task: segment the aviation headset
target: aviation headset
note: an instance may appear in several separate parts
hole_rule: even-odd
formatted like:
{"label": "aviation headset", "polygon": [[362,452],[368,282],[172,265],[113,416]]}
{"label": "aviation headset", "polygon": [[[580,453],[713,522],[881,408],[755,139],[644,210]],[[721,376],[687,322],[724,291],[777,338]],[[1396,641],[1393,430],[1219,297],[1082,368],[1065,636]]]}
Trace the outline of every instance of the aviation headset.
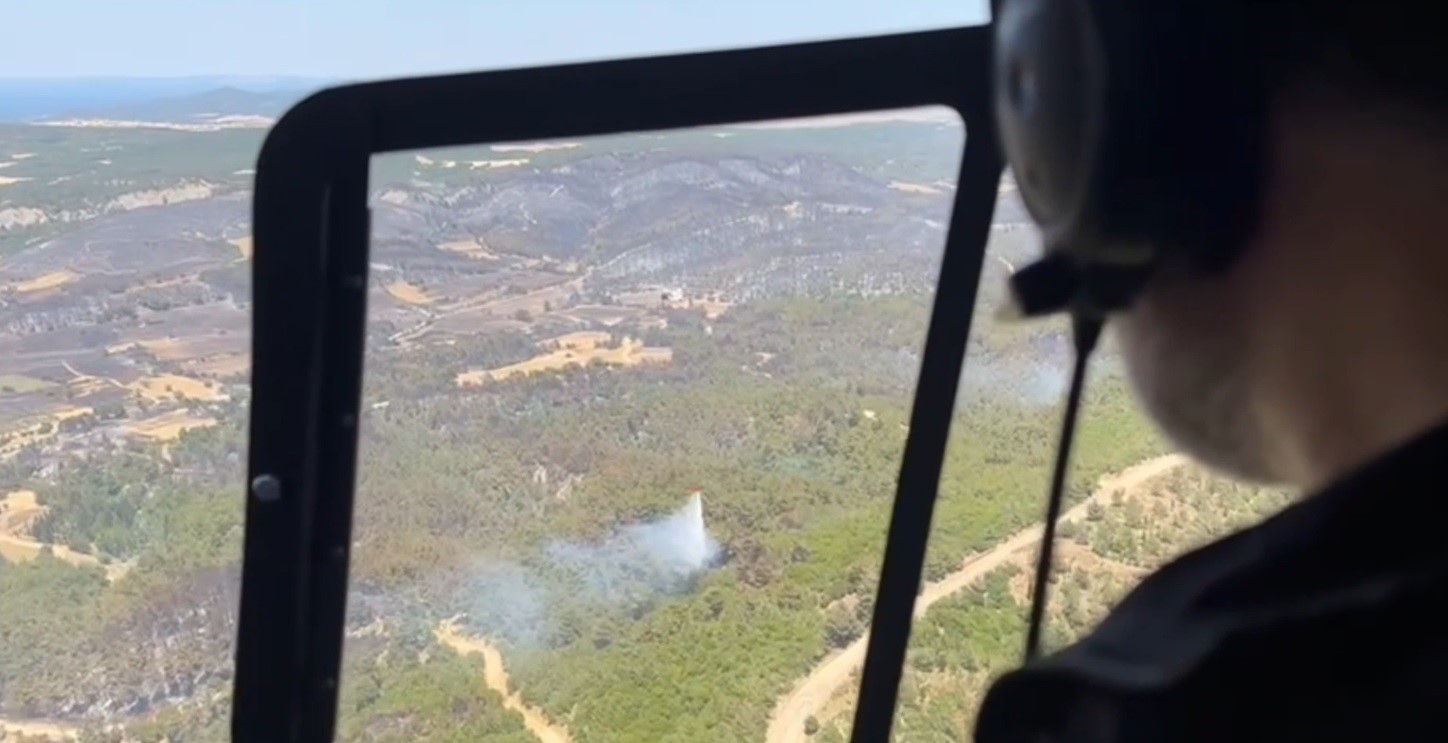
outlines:
{"label": "aviation headset", "polygon": [[1001,0],[995,20],[994,99],[999,140],[1028,211],[1041,227],[1048,256],[1011,278],[1018,311],[1028,316],[1064,311],[1099,319],[1128,305],[1151,271],[1163,263],[1183,261],[1206,270],[1221,270],[1237,255],[1254,227],[1264,168],[1265,88],[1254,31],[1271,4],[1229,0]]}
{"label": "aviation headset", "polygon": [[1173,264],[1207,272],[1227,268],[1255,227],[1264,168],[1266,81],[1254,32],[1271,4],[1226,0],[1002,0],[997,3],[993,57],[994,104],[999,140],[1027,209],[1043,231],[1046,256],[1010,277],[1014,312],[1028,317],[1068,311],[1073,317],[1076,358],[1049,499],[1032,600],[1026,650],[1028,660],[1038,652],[1056,523],[1060,513],[1070,448],[1087,362],[1107,315],[1127,308],[1156,269]]}
{"label": "aviation headset", "polygon": [[[1337,73],[1358,74],[1359,63],[1374,69],[1374,88],[1437,92],[1436,106],[1443,107],[1441,28],[1426,15],[1432,4],[1393,3],[1391,7],[1275,0],[998,0],[995,6],[993,92],[999,141],[1027,208],[1043,232],[1046,256],[1010,279],[1017,312],[1030,317],[1066,311],[1074,320],[1076,359],[1035,576],[1024,668],[996,679],[980,708],[974,735],[978,743],[1065,741],[1238,741],[1249,727],[1259,740],[1313,740],[1349,715],[1326,716],[1320,700],[1349,696],[1371,697],[1376,681],[1325,671],[1319,640],[1289,623],[1274,626],[1262,612],[1192,614],[1163,592],[1143,598],[1125,636],[1037,661],[1054,535],[1086,360],[1108,316],[1130,306],[1152,274],[1166,267],[1222,272],[1238,257],[1256,228],[1266,171],[1268,93],[1277,74],[1275,54],[1297,44],[1331,56]],[[1356,603],[1331,612],[1322,606],[1280,608],[1285,618],[1304,610],[1334,628],[1322,635],[1370,637],[1400,631],[1425,614],[1407,580],[1375,605],[1372,624]],[[1393,36],[1392,51],[1356,47],[1335,28],[1368,26],[1362,38]],[[1275,693],[1291,687],[1303,704],[1279,705]],[[1271,724],[1253,718],[1266,717],[1259,700],[1274,701]],[[1238,702],[1252,710],[1238,719]]]}
{"label": "aviation headset", "polygon": [[[1035,574],[1025,654],[1028,663],[1038,654],[1055,533],[1086,363],[1107,317],[1129,307],[1153,273],[1168,265],[1209,272],[1227,269],[1255,229],[1265,169],[1266,93],[1269,79],[1263,68],[1264,16],[1274,3],[1233,0],[1001,0],[995,5],[993,91],[999,141],[1027,209],[1043,231],[1046,256],[1010,277],[1015,312],[1028,317],[1064,312],[1073,317],[1076,357]],[[980,715],[991,722],[986,740],[1038,740],[1044,720],[1022,720],[988,700]]]}

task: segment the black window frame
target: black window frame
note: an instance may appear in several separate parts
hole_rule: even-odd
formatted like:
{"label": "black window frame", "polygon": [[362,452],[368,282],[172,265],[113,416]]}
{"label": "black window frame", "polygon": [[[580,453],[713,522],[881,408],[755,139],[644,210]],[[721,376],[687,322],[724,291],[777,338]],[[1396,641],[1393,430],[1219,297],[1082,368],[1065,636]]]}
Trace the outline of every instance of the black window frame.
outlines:
{"label": "black window frame", "polygon": [[367,200],[370,161],[373,154],[448,146],[600,135],[939,105],[953,108],[965,122],[967,138],[892,512],[854,724],[853,741],[888,740],[941,469],[1002,167],[989,108],[990,27],[979,26],[824,42],[347,85],[321,91],[293,107],[268,134],[256,168],[253,208],[253,361],[246,525],[232,720],[233,740],[272,743],[333,739],[343,637],[365,332],[370,216]]}

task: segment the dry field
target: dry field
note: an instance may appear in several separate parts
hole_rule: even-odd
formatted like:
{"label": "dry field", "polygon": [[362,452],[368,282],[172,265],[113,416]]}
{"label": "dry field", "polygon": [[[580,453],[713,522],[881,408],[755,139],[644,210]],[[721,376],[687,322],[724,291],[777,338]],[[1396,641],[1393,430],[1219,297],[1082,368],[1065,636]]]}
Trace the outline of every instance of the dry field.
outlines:
{"label": "dry field", "polygon": [[214,383],[174,374],[166,374],[139,379],[127,387],[144,398],[155,402],[173,400],[179,396],[188,399],[206,402],[227,400],[229,396]]}
{"label": "dry field", "polygon": [[557,142],[544,142],[501,144],[492,145],[491,149],[496,152],[525,152],[536,153],[554,150],[565,150],[577,148],[583,146],[583,142],[571,141],[561,141]]}
{"label": "dry field", "polygon": [[[55,558],[78,567],[97,567],[101,565],[100,561],[92,555],[75,551],[65,545],[41,543],[32,539],[30,530],[35,521],[45,514],[47,508],[38,504],[36,492],[28,490],[17,490],[6,494],[0,501],[0,559],[14,563],[35,560],[47,546]],[[118,571],[106,570],[113,580],[123,575],[125,571],[118,566]]]}
{"label": "dry field", "polygon": [[491,381],[499,381],[514,377],[584,366],[598,361],[611,366],[634,366],[647,363],[669,363],[672,359],[672,349],[646,346],[640,341],[624,337],[616,348],[605,345],[613,338],[609,333],[586,331],[566,335],[543,343],[549,350],[525,361],[492,369],[467,371],[457,375],[456,384],[462,387],[483,385]]}
{"label": "dry field", "polygon": [[57,434],[59,423],[72,418],[95,413],[91,407],[83,406],[67,406],[56,409],[45,415],[36,417],[24,422],[0,435],[0,460],[8,459],[26,447],[52,438]]}
{"label": "dry field", "polygon": [[175,441],[185,431],[213,426],[218,422],[213,418],[194,415],[183,410],[166,412],[150,418],[125,423],[122,427],[126,432],[158,441]]}
{"label": "dry field", "polygon": [[198,376],[219,379],[228,379],[246,375],[250,369],[250,359],[249,354],[242,353],[238,354],[225,354],[192,361],[185,364],[187,370]]}
{"label": "dry field", "polygon": [[107,352],[114,354],[139,346],[161,361],[177,363],[186,363],[220,355],[244,352],[249,349],[249,341],[247,337],[237,334],[214,334],[195,335],[195,336],[142,339],[114,345],[107,348]]}
{"label": "dry field", "polygon": [[889,182],[888,187],[892,189],[908,193],[923,194],[936,194],[940,193],[940,189],[934,186],[897,180]]}
{"label": "dry field", "polygon": [[385,288],[388,294],[399,301],[412,305],[429,305],[435,300],[428,296],[425,291],[404,280],[397,280],[388,284]]}
{"label": "dry field", "polygon": [[236,248],[240,255],[240,260],[247,260],[251,259],[253,252],[253,237],[246,237],[229,240],[228,242]]}
{"label": "dry field", "polygon": [[488,249],[486,245],[480,238],[476,240],[465,240],[443,243],[438,246],[441,250],[462,255],[475,260],[497,261],[502,258]]}
{"label": "dry field", "polygon": [[17,293],[25,294],[43,291],[60,287],[73,282],[80,278],[80,274],[67,269],[63,269],[45,274],[35,278],[13,284],[10,288]]}

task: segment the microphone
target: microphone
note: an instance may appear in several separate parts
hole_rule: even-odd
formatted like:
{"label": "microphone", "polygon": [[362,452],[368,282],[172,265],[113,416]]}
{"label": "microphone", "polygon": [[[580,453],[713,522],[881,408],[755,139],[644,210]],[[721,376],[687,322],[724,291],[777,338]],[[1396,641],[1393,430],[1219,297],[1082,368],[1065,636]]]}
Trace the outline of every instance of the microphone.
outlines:
{"label": "microphone", "polygon": [[1050,251],[1042,258],[1013,273],[1009,280],[1009,302],[1000,308],[997,316],[1003,319],[1020,319],[1046,316],[1064,312],[1102,320],[1110,313],[1126,309],[1145,284],[1151,273],[1151,264],[1116,265],[1081,262],[1066,251]]}

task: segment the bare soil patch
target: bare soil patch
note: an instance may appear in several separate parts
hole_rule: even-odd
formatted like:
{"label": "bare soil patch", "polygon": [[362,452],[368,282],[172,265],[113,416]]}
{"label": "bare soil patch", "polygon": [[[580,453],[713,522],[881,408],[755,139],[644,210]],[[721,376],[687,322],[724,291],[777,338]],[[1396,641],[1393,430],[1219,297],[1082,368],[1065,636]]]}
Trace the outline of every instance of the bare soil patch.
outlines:
{"label": "bare soil patch", "polygon": [[24,448],[47,440],[56,436],[61,422],[72,418],[95,413],[92,407],[86,406],[64,406],[23,422],[0,435],[0,460],[8,459]]}
{"label": "bare soil patch", "polygon": [[491,149],[496,152],[526,152],[535,153],[553,150],[565,150],[581,147],[584,143],[575,141],[564,141],[562,142],[546,142],[503,144],[492,145]]}
{"label": "bare soil patch", "polygon": [[411,305],[427,305],[433,303],[434,299],[426,294],[422,289],[404,280],[396,280],[386,286],[387,293],[395,299]]}
{"label": "bare soil patch", "polygon": [[[525,361],[492,369],[467,371],[456,375],[456,384],[462,387],[482,385],[492,381],[499,381],[514,377],[560,370],[572,367],[583,367],[596,362],[612,366],[633,366],[649,363],[669,363],[672,359],[672,348],[648,347],[637,339],[623,338],[615,348],[602,345],[611,338],[605,333],[582,332],[564,336],[568,341],[564,344],[555,343],[553,349]],[[599,341],[596,336],[605,336],[605,341]]]}
{"label": "bare soil patch", "polygon": [[505,667],[500,649],[485,637],[465,634],[457,624],[459,616],[439,624],[434,633],[438,642],[461,656],[478,655],[482,657],[484,682],[487,687],[501,696],[505,707],[520,714],[528,731],[542,743],[572,743],[571,733],[566,727],[552,720],[541,709],[527,705],[519,692],[510,689],[510,678]]}
{"label": "bare soil patch", "polygon": [[15,283],[11,287],[15,292],[23,294],[43,291],[56,288],[73,282],[80,278],[80,274],[68,269],[63,269],[48,273],[32,279]]}
{"label": "bare soil patch", "polygon": [[174,374],[166,374],[158,376],[144,377],[127,386],[141,396],[152,401],[165,401],[180,398],[209,402],[229,399],[228,395],[215,383]]}
{"label": "bare soil patch", "polygon": [[475,260],[496,261],[502,257],[491,251],[481,239],[448,242],[438,245],[441,250],[462,255]]}
{"label": "bare soil patch", "polygon": [[126,423],[121,427],[128,433],[159,441],[173,441],[179,438],[185,431],[213,426],[218,422],[213,418],[195,415],[183,410],[168,412],[148,418]]}
{"label": "bare soil patch", "polygon": [[249,341],[245,336],[238,334],[209,334],[183,337],[169,337],[144,339],[116,345],[106,349],[110,353],[122,352],[133,346],[139,346],[161,361],[184,363],[226,354],[243,353],[249,348]]}
{"label": "bare soil patch", "polygon": [[186,363],[186,369],[197,376],[221,379],[228,379],[245,375],[250,371],[250,359],[249,354],[226,354],[193,361]]}
{"label": "bare soil patch", "polygon": [[236,248],[242,260],[251,260],[253,253],[253,238],[249,236],[247,237],[233,239],[228,241],[232,246]]}
{"label": "bare soil patch", "polygon": [[[65,545],[44,543],[32,539],[31,526],[46,513],[46,507],[38,504],[36,492],[28,490],[17,490],[6,494],[0,501],[0,559],[14,563],[36,560],[46,549],[57,559],[78,567],[102,567],[100,560],[93,555],[76,551]],[[117,564],[105,567],[108,579],[114,581],[124,576],[130,565]]]}
{"label": "bare soil patch", "polygon": [[903,181],[891,181],[888,185],[889,188],[907,193],[924,194],[937,194],[941,192],[939,188],[933,186]]}

